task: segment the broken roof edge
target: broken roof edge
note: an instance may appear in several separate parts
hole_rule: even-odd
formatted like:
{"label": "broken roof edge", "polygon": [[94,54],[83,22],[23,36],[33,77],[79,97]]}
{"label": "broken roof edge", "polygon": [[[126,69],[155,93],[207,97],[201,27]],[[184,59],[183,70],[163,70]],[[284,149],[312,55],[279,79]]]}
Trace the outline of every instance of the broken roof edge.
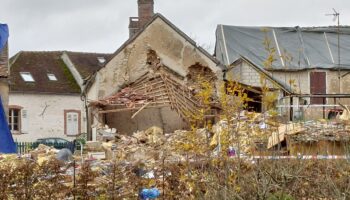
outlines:
{"label": "broken roof edge", "polygon": [[49,92],[45,92],[29,91],[21,91],[9,90],[9,93],[16,94],[24,94],[41,95],[58,95],[75,96],[81,96],[81,93],[79,92],[69,92],[63,93]]}
{"label": "broken roof edge", "polygon": [[233,63],[245,61],[246,62],[253,67],[260,73],[264,74],[269,80],[273,82],[281,89],[285,92],[289,94],[294,94],[292,90],[289,86],[286,85],[282,82],[274,77],[266,71],[248,59],[243,56],[240,56],[240,58],[233,62],[230,66],[232,66]]}
{"label": "broken roof edge", "polygon": [[111,54],[111,56],[108,60],[107,59],[105,65],[101,68],[103,68],[118,54],[126,47],[140,36],[155,20],[159,18],[163,21],[168,25],[180,35],[188,42],[191,44],[202,53],[218,66],[221,70],[225,70],[226,66],[224,65],[218,60],[204,49],[200,46],[196,45],[198,44],[186,34],[182,31],[169,20],[161,14],[159,13],[155,13],[150,21],[141,28],[134,36],[130,38],[119,47],[115,52]]}

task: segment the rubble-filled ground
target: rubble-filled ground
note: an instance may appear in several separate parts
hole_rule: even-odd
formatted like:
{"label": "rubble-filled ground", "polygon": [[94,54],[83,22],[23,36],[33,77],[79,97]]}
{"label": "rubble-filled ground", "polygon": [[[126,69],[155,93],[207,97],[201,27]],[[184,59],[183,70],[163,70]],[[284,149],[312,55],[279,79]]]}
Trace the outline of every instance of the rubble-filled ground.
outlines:
{"label": "rubble-filled ground", "polygon": [[[350,199],[350,161],[346,155],[338,159],[304,159],[300,157],[286,157],[252,158],[254,143],[257,133],[246,134],[254,131],[267,132],[271,135],[269,139],[273,141],[273,133],[283,133],[283,137],[279,134],[275,137],[283,139],[287,136],[300,137],[310,129],[319,128],[319,134],[323,137],[326,132],[328,136],[335,125],[322,123],[312,123],[301,126],[297,124],[291,124],[273,125],[277,128],[270,129],[272,122],[256,120],[262,116],[251,116],[253,117],[230,125],[225,120],[214,125],[212,129],[196,129],[192,131],[179,130],[171,134],[164,134],[162,129],[153,126],[147,130],[137,132],[130,136],[116,134],[112,140],[103,142],[87,142],[83,147],[83,151],[76,151],[73,156],[63,150],[58,150],[42,145],[28,154],[20,156],[16,155],[0,155],[0,199],[122,199],[265,199],[269,200],[280,199]],[[228,130],[238,130],[240,140],[232,146],[226,142],[232,139],[227,137]]]}
{"label": "rubble-filled ground", "polygon": [[51,159],[40,164],[33,160],[26,158],[7,157],[2,159],[0,167],[0,199],[74,199],[132,199],[138,199],[140,191],[145,188],[159,190],[159,199],[350,199],[350,168],[349,161],[343,160],[300,160],[296,159],[286,160],[263,160],[247,161],[235,159],[231,160],[222,159],[196,160],[189,162],[169,162],[159,163],[151,167],[141,162],[135,163],[130,163],[126,161],[85,161],[83,165],[78,161],[74,172],[72,163],[64,163]]}

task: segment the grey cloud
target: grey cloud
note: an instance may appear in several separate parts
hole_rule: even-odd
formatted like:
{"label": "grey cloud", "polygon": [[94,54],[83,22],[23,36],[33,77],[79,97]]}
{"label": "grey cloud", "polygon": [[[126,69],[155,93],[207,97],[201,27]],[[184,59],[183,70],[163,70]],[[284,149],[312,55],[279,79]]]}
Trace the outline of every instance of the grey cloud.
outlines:
{"label": "grey cloud", "polygon": [[[9,24],[11,32],[10,41],[11,56],[21,50],[62,50],[104,52],[113,52],[128,38],[128,18],[137,15],[137,0],[16,0],[0,0],[0,22]],[[155,10],[165,16],[186,33],[194,37],[199,44],[215,45],[215,29],[218,24],[243,25],[252,26],[260,25],[275,26],[316,26],[335,25],[331,17],[326,17],[325,14],[332,12],[332,7],[340,11],[342,24],[350,24],[350,1],[344,0],[237,0],[155,0]]]}

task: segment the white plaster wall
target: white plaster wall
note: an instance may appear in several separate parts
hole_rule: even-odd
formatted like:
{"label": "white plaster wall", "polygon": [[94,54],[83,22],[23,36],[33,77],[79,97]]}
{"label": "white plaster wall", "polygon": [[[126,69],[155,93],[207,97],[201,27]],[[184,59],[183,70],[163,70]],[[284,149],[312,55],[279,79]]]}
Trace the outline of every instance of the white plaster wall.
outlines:
{"label": "white plaster wall", "polygon": [[290,85],[294,92],[299,93],[305,94],[309,94],[310,92],[310,85],[309,72],[307,71],[301,71],[299,72],[272,72],[272,75],[288,85]]}
{"label": "white plaster wall", "polygon": [[[335,94],[339,93],[339,84],[338,73],[337,71],[323,70],[306,70],[304,71],[290,72],[286,72],[276,71],[270,72],[271,76],[290,86],[295,93],[310,94],[310,72],[326,72],[326,88],[328,94]],[[245,62],[233,67],[229,72],[227,76],[229,81],[231,77],[232,78],[241,82],[242,83],[253,86],[261,86],[259,73],[252,67],[247,63]],[[341,80],[341,93],[350,93],[350,75]],[[343,74],[347,72],[341,72]]]}
{"label": "white plaster wall", "polygon": [[[295,92],[305,94],[309,94],[310,92],[310,72],[326,72],[326,92],[329,94],[338,94],[339,92],[339,85],[338,72],[336,71],[324,70],[320,70],[316,69],[318,70],[308,70],[297,72],[272,72],[273,76],[278,78],[282,81],[286,82],[288,85],[290,80],[293,80],[295,83],[295,85],[291,87],[293,88]],[[348,76],[342,79],[341,80],[341,89],[340,93],[350,93],[350,77]],[[341,72],[341,74],[347,73],[345,72]]]}
{"label": "white plaster wall", "polygon": [[[72,141],[75,137],[69,137],[65,136],[64,131],[64,110],[81,110],[81,132],[84,133],[86,128],[85,122],[86,123],[83,104],[83,100],[82,102],[79,95],[60,95],[38,94],[28,94],[10,93],[9,98],[9,104],[23,107],[22,114],[25,109],[27,113],[27,119],[22,118],[23,133],[19,135],[13,135],[14,139],[21,142],[29,142],[34,141],[39,138],[50,137],[57,137],[64,138]],[[41,117],[40,115],[47,104],[47,107],[43,115]]]}

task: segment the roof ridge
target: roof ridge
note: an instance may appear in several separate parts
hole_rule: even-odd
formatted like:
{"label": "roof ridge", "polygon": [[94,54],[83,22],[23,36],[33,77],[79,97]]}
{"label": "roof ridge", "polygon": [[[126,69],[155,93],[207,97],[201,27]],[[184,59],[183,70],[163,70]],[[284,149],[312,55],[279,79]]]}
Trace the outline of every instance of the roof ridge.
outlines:
{"label": "roof ridge", "polygon": [[111,55],[114,53],[109,53],[95,52],[89,52],[75,51],[65,51],[63,52],[70,53],[85,54],[96,54],[94,55],[101,54],[107,54]]}
{"label": "roof ridge", "polygon": [[54,51],[48,50],[35,51],[29,50],[30,51],[23,50],[21,50],[17,53],[61,53],[63,54],[64,52],[68,53],[72,53],[87,54],[92,54],[96,55],[101,54],[112,55],[112,53],[106,53],[90,52],[77,52],[73,51],[59,50],[52,50]]}
{"label": "roof ridge", "polygon": [[[297,25],[293,26],[279,26],[263,25],[237,25],[221,24],[217,24],[217,26],[221,26],[221,25],[225,26],[240,27],[265,27],[270,28],[268,27],[273,28],[297,28],[295,27],[304,28],[335,28],[339,27],[335,25],[315,26],[301,26]],[[350,25],[340,25],[340,28],[350,28]]]}
{"label": "roof ridge", "polygon": [[65,51],[24,51],[22,50],[19,52],[24,53],[62,53]]}

